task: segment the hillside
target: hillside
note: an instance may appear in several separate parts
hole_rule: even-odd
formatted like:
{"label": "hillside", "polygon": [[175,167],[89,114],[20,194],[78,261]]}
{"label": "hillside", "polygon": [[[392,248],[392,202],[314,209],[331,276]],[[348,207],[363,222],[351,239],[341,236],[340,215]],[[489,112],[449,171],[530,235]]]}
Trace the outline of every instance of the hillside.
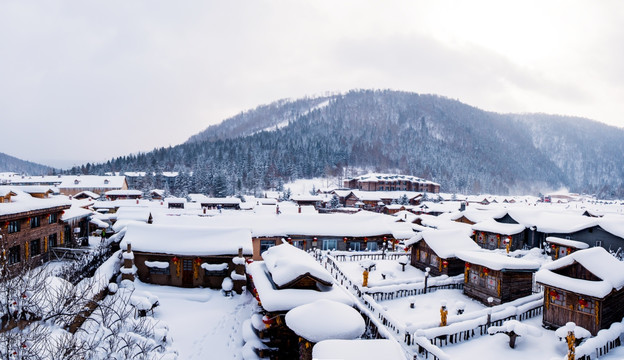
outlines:
{"label": "hillside", "polygon": [[5,172],[24,173],[32,175],[43,175],[51,173],[53,169],[49,167],[31,162],[22,160],[6,154],[0,152],[0,172]]}
{"label": "hillside", "polygon": [[624,144],[624,131],[585,119],[536,114],[521,115],[492,113],[440,96],[391,91],[353,91],[346,94],[320,98],[309,98],[292,101],[284,100],[240,114],[191,137],[186,143],[172,148],[161,148],[148,153],[119,158],[95,167],[92,171],[133,171],[138,169],[192,171],[198,175],[180,180],[180,187],[193,191],[233,193],[279,187],[282,182],[312,176],[351,174],[351,169],[367,168],[376,171],[393,171],[420,176],[442,184],[442,191],[468,193],[533,193],[565,187],[572,191],[595,193],[602,196],[624,195],[624,160],[621,156]]}

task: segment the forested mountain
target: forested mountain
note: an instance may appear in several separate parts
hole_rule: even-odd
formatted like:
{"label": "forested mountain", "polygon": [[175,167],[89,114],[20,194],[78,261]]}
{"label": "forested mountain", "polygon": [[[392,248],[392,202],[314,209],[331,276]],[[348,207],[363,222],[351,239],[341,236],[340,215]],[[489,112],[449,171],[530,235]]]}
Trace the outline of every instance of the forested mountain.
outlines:
{"label": "forested mountain", "polygon": [[6,154],[0,152],[0,172],[4,172],[25,173],[32,175],[45,175],[50,173],[54,170],[49,167],[31,162],[22,160]]}
{"label": "forested mountain", "polygon": [[[111,171],[183,171],[178,192],[188,191],[218,194],[230,194],[280,187],[282,183],[296,178],[348,174],[354,169],[398,172],[417,176],[439,182],[443,192],[476,193],[531,193],[565,186],[572,191],[593,193],[605,197],[624,195],[624,148],[624,130],[604,125],[585,119],[536,114],[517,115],[492,113],[440,96],[391,91],[368,91],[362,90],[340,95],[291,101],[284,100],[243,113],[209,128],[176,147],[156,149],[152,152],[118,158],[104,164],[88,166],[91,173]],[[84,167],[71,170],[75,172],[86,171]]]}

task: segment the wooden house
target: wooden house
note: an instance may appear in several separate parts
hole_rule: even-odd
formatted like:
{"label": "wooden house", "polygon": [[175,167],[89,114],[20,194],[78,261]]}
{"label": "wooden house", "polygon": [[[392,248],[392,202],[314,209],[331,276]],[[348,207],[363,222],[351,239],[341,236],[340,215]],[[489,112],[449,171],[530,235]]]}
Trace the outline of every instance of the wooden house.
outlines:
{"label": "wooden house", "polygon": [[[338,286],[334,286],[332,277],[326,269],[307,253],[288,244],[282,244],[270,248],[264,254],[264,261],[253,261],[247,265],[248,289],[255,297],[261,310],[263,326],[255,326],[255,332],[262,340],[266,347],[276,349],[274,358],[297,359],[300,355],[300,345],[299,336],[292,331],[286,324],[285,316],[287,312],[300,306],[320,300],[330,300],[352,306],[354,301]],[[264,348],[258,351],[268,351]],[[266,358],[270,356],[263,354]]]}
{"label": "wooden house", "polygon": [[[487,305],[497,305],[515,300],[532,294],[533,280],[533,273],[539,269],[540,265],[536,263],[521,259],[509,257],[488,251],[466,251],[457,253],[458,258],[465,261],[464,274],[464,294],[477,300]],[[490,296],[493,300],[491,304],[487,301]]]}
{"label": "wooden house", "polygon": [[405,242],[405,246],[411,246],[411,265],[424,271],[426,268],[430,268],[430,274],[434,276],[445,275],[452,276],[464,273],[464,261],[456,257],[456,252],[461,251],[479,250],[480,249],[469,236],[469,231],[459,230],[428,230],[417,234],[415,237]]}
{"label": "wooden house", "polygon": [[568,255],[576,251],[589,248],[589,245],[583,242],[568,239],[564,239],[556,237],[547,237],[546,240],[547,246],[550,253],[552,259],[555,260]]}
{"label": "wooden house", "polygon": [[472,228],[474,232],[475,242],[482,248],[491,250],[496,249],[505,249],[512,251],[523,248],[526,242],[525,239],[524,232],[526,228],[522,225],[518,224],[513,224],[501,223],[494,220],[487,220],[474,224]]}
{"label": "wooden house", "polygon": [[141,281],[162,285],[167,285],[185,287],[200,287],[221,288],[222,281],[229,276],[234,282],[234,289],[240,292],[246,280],[244,274],[244,267],[245,259],[235,260],[241,256],[250,257],[252,252],[251,245],[251,234],[248,229],[232,228],[186,227],[136,223],[129,224],[120,248],[125,249],[125,244],[131,243],[134,255],[134,264],[137,269],[137,275]]}
{"label": "wooden house", "polygon": [[605,329],[615,322],[620,322],[624,316],[624,263],[618,260],[601,247],[595,247],[589,249],[581,250],[544,265],[536,274],[536,281],[544,287],[544,299],[543,322],[544,327],[556,328],[560,327],[571,321],[596,335],[600,329]]}
{"label": "wooden house", "polygon": [[[36,199],[25,193],[14,193],[11,197],[12,201],[8,203],[2,203],[0,209],[0,240],[6,252],[9,273],[16,273],[25,267],[36,266],[49,260],[52,248],[64,244],[66,236],[61,219],[63,212],[72,206],[68,201],[56,199]],[[16,197],[20,200],[15,201]]]}
{"label": "wooden house", "polygon": [[90,191],[82,191],[73,196],[74,199],[83,200],[87,199],[96,200],[100,198],[100,195]]}

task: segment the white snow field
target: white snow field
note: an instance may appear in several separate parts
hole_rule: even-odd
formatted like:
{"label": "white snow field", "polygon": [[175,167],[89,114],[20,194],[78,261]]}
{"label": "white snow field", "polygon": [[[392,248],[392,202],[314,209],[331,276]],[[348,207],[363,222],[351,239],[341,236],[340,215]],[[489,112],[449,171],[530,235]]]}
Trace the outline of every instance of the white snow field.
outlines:
{"label": "white snow field", "polygon": [[148,284],[135,280],[135,288],[137,292],[147,291],[159,298],[160,307],[155,308],[154,315],[156,319],[165,321],[168,325],[173,342],[172,349],[178,352],[178,359],[191,360],[220,359],[242,359],[241,351],[243,343],[241,329],[242,322],[250,317],[256,300],[248,292],[230,297],[226,297],[218,290],[199,288],[181,288]]}

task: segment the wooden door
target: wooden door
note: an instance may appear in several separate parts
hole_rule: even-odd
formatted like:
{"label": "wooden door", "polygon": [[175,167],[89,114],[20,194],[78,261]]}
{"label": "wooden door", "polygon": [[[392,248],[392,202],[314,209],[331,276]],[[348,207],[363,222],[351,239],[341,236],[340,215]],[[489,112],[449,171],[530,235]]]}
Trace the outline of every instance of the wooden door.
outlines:
{"label": "wooden door", "polygon": [[192,287],[193,283],[193,261],[190,259],[183,259],[182,270],[183,279],[182,284],[185,287]]}

